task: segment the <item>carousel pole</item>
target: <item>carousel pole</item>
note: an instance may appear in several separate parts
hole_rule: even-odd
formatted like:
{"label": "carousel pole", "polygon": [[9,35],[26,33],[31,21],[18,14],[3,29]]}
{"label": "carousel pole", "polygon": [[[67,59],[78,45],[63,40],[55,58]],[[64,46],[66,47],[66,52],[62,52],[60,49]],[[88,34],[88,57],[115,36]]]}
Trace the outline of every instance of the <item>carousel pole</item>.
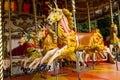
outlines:
{"label": "carousel pole", "polygon": [[11,49],[12,51],[12,47],[11,34],[11,22],[10,24],[11,16],[11,9],[10,5],[11,7],[10,0],[8,0],[9,6],[8,4],[9,8],[8,13],[8,17],[9,21],[8,19],[9,29],[9,44],[10,56],[10,68],[11,74],[10,74],[12,77],[13,73],[12,70],[13,72],[12,67],[12,53]]}
{"label": "carousel pole", "polygon": [[33,0],[33,3],[34,13],[35,25],[35,32],[37,32],[37,20],[36,7],[36,2],[35,1],[37,0]]}
{"label": "carousel pole", "polygon": [[[81,80],[80,75],[80,65],[79,60],[80,54],[79,56],[79,51],[76,51],[76,70],[78,73],[78,80]],[[75,0],[72,0],[73,15],[74,23],[75,32],[77,32],[76,23],[76,14],[75,16],[76,12],[75,5]]]}
{"label": "carousel pole", "polygon": [[89,1],[87,1],[87,6],[88,18],[88,24],[89,32],[91,32],[90,21],[90,14],[89,5]]}
{"label": "carousel pole", "polygon": [[73,16],[74,24],[75,32],[77,32],[76,23],[76,13],[75,4],[75,0],[72,0],[72,4],[73,12]]}
{"label": "carousel pole", "polygon": [[120,4],[119,6],[120,2],[118,0],[118,19],[119,23],[118,30],[119,28],[118,32],[120,32],[120,9],[119,11],[120,7],[119,8]]}
{"label": "carousel pole", "polygon": [[1,14],[2,11],[2,7],[1,9],[2,5],[1,7],[2,3],[1,5],[2,1],[0,0],[0,66],[1,64],[0,69],[0,80],[3,80],[3,50],[2,37],[2,12]]}
{"label": "carousel pole", "polygon": [[67,0],[65,0],[65,8],[69,7],[67,5]]}
{"label": "carousel pole", "polygon": [[112,2],[113,1],[109,0],[110,7],[110,11],[111,23],[111,24],[115,23],[113,21],[113,15],[112,6]]}
{"label": "carousel pole", "polygon": [[[112,9],[113,11],[112,6],[112,0],[109,0],[110,6],[110,13],[111,21],[111,25],[114,24],[113,17],[113,13]],[[118,54],[117,46],[116,48],[117,45],[114,45],[115,49],[115,56],[118,57],[117,53]],[[118,63],[116,59],[116,68],[118,72]]]}
{"label": "carousel pole", "polygon": [[[56,67],[54,67],[56,78],[56,80],[58,80],[58,64],[56,60],[55,59],[54,66]],[[57,43],[58,41],[58,29],[57,25],[58,23],[56,21],[55,26],[56,29],[55,30],[57,37]],[[56,4],[56,8],[58,8],[57,4],[57,0],[54,0],[55,4]]]}

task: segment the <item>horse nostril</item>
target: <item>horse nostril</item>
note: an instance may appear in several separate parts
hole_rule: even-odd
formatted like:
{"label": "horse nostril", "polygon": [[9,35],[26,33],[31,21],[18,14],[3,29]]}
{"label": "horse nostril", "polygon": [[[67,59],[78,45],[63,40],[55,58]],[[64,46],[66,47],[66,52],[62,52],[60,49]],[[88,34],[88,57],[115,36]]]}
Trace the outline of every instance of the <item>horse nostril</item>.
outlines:
{"label": "horse nostril", "polygon": [[46,19],[49,21],[50,21],[50,18]]}

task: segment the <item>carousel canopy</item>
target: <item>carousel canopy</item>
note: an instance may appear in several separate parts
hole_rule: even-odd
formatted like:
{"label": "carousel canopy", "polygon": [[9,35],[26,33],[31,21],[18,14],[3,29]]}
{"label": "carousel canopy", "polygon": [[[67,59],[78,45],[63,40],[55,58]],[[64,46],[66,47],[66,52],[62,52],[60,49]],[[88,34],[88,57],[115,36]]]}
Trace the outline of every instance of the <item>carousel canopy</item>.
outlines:
{"label": "carousel canopy", "polygon": [[[84,21],[88,19],[88,11],[90,15],[91,20],[92,19],[97,19],[107,14],[110,14],[110,0],[73,0],[75,1],[76,17],[77,21]],[[61,8],[66,8],[70,10],[72,12],[73,10],[72,5],[73,7],[72,0],[35,0],[37,2],[35,2],[36,6],[37,16],[48,15],[48,10],[49,10],[48,6],[49,4],[53,4],[53,1],[57,1],[57,3],[60,9]],[[13,9],[10,9],[14,12],[21,13],[25,12],[23,13],[29,13],[34,15],[33,1],[35,1],[33,0],[11,0],[11,8]],[[113,12],[114,12],[118,10],[118,1],[120,0],[111,0],[113,8]],[[5,3],[9,0],[3,0],[3,7],[4,5],[3,9],[5,9],[2,11],[6,11],[8,7],[7,8],[7,3]],[[89,7],[89,11],[88,10]]]}
{"label": "carousel canopy", "polygon": [[[89,9],[90,19],[93,20],[94,19],[98,19],[106,15],[110,14],[110,0],[75,0],[76,4],[75,7],[76,5],[76,17],[77,21],[83,21],[88,20],[88,7]],[[115,13],[118,9],[118,0],[111,0],[112,4],[113,13],[114,11]],[[69,1],[67,8],[68,6],[68,10],[69,9],[72,11],[71,5],[73,4],[69,5],[70,3]]]}
{"label": "carousel canopy", "polygon": [[[110,15],[110,0],[10,0],[12,2],[10,2],[11,4],[9,8],[8,1],[8,0],[2,0],[2,11],[3,15],[2,15],[5,28],[6,31],[9,31],[8,24],[9,21],[8,17],[8,13],[11,6],[11,18],[12,32],[18,32],[22,30],[32,30],[34,29],[29,29],[27,28],[33,27],[35,23],[39,25],[40,24],[44,22],[44,20],[48,14],[49,9],[48,5],[53,5],[53,1],[57,1],[59,8],[66,8],[72,12],[73,12],[73,6],[72,2],[75,1],[75,5],[76,15],[76,21],[79,22],[84,22],[88,20],[88,17],[90,18],[89,20],[92,20],[101,18],[106,15]],[[113,13],[118,11],[118,1],[120,0],[111,0],[112,5]],[[36,16],[35,14],[36,11]],[[35,1],[35,3],[33,2]]]}

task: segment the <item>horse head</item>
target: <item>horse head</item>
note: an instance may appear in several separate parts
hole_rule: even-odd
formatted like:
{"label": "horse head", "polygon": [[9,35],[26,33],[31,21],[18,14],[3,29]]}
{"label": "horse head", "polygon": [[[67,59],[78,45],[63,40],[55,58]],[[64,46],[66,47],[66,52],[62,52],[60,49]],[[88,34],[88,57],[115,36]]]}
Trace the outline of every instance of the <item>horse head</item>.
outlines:
{"label": "horse head", "polygon": [[44,38],[45,38],[46,31],[45,33],[46,28],[41,28],[43,29],[38,30],[36,36],[37,40],[39,41],[43,39]]}
{"label": "horse head", "polygon": [[50,12],[47,18],[48,23],[51,25],[60,20],[64,14],[63,15],[62,9],[59,9],[56,3],[54,3],[56,7],[55,8],[51,8],[50,6]]}
{"label": "horse head", "polygon": [[31,40],[31,38],[30,34],[26,33],[25,32],[21,38],[20,37],[19,44],[22,45],[27,42]]}
{"label": "horse head", "polygon": [[110,32],[112,33],[116,33],[117,36],[118,31],[117,33],[118,28],[117,30],[117,25],[116,24],[112,24],[110,28]]}

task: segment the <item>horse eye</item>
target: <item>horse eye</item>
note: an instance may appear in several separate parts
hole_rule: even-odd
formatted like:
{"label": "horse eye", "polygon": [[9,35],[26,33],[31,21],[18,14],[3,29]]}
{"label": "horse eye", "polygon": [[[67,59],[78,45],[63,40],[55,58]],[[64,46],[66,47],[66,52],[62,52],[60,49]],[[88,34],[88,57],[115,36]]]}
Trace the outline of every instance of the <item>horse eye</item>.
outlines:
{"label": "horse eye", "polygon": [[56,13],[58,11],[55,10],[54,12]]}

